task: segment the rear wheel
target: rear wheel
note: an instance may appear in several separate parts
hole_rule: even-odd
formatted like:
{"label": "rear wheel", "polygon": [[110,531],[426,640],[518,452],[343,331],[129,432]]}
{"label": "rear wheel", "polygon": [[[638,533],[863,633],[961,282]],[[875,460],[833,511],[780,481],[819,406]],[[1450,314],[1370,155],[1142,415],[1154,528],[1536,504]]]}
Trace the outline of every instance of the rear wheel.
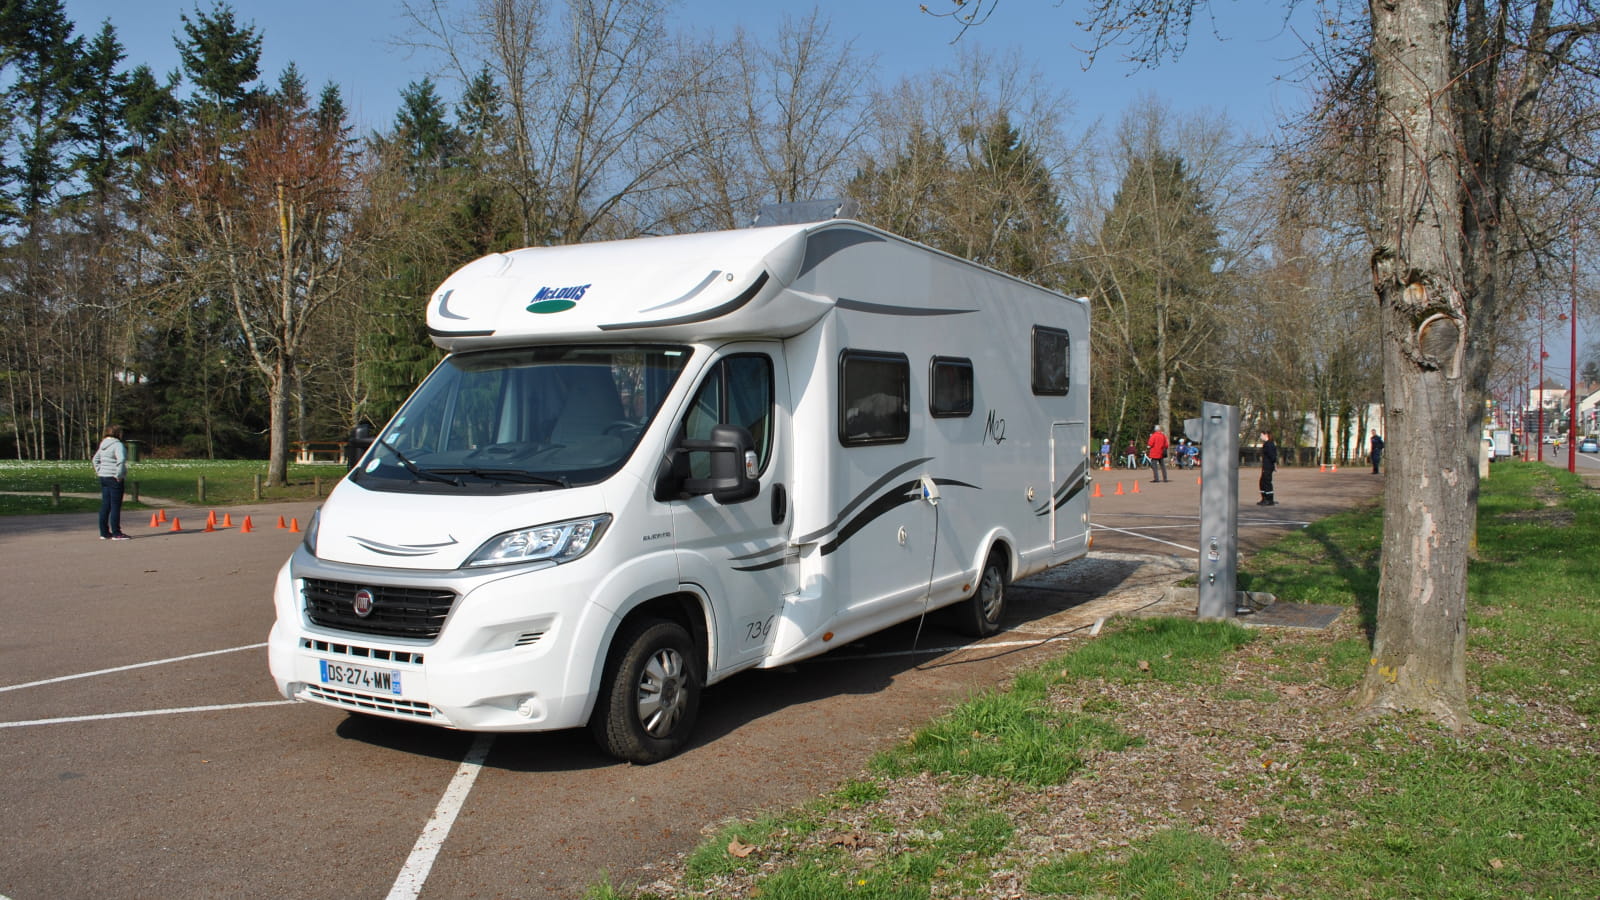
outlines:
{"label": "rear wheel", "polygon": [[1005,611],[1006,593],[1006,568],[1001,555],[997,550],[986,559],[973,594],[965,601],[958,605],[958,626],[963,633],[977,637],[985,637],[999,632]]}
{"label": "rear wheel", "polygon": [[701,683],[693,642],[686,629],[674,622],[656,619],[645,619],[626,624],[614,643],[590,726],[595,739],[612,756],[638,764],[654,763],[677,753],[686,744],[698,713]]}

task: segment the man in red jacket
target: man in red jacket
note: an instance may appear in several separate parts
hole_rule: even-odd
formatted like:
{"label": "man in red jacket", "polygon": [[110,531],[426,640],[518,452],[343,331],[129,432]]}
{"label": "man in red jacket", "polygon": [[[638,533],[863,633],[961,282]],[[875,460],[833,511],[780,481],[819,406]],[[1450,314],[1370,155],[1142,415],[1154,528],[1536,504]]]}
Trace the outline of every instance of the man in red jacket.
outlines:
{"label": "man in red jacket", "polygon": [[1153,476],[1152,482],[1168,482],[1165,459],[1169,443],[1159,423],[1154,429],[1147,442],[1147,453],[1149,457]]}

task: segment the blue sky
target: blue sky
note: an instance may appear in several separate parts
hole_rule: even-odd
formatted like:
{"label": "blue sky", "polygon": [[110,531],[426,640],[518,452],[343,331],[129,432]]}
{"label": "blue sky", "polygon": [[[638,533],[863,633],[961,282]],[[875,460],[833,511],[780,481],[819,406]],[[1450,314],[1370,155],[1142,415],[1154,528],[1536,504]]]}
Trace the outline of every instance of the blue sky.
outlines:
{"label": "blue sky", "polygon": [[[1084,39],[1073,23],[1078,5],[1037,0],[1005,0],[984,26],[971,30],[960,40],[997,51],[1016,48],[1075,103],[1080,127],[1099,119],[1113,124],[1134,99],[1153,94],[1179,113],[1224,113],[1241,128],[1259,132],[1272,128],[1277,114],[1298,104],[1301,90],[1292,80],[1301,43],[1281,24],[1281,5],[1267,0],[1234,0],[1216,4],[1225,41],[1217,39],[1209,22],[1200,22],[1184,58],[1153,71],[1134,72],[1109,55],[1084,73],[1084,55],[1072,48]],[[430,62],[395,45],[407,28],[398,0],[236,0],[233,6],[240,21],[254,24],[264,37],[263,72],[271,81],[293,59],[314,90],[331,80],[339,84],[362,130],[388,125],[404,85],[430,73]],[[918,0],[824,0],[815,4],[838,37],[852,39],[858,51],[879,57],[881,82],[946,65],[956,54],[954,23],[920,13]],[[93,34],[108,17],[128,51],[128,64],[148,63],[160,74],[178,67],[172,36],[180,29],[179,15],[197,8],[193,0],[65,0],[65,9],[82,34]],[[673,25],[698,32],[712,29],[725,36],[737,23],[756,35],[772,34],[782,13],[803,14],[811,7],[768,0],[684,0],[673,16]],[[950,0],[926,0],[931,8],[944,9]]]}

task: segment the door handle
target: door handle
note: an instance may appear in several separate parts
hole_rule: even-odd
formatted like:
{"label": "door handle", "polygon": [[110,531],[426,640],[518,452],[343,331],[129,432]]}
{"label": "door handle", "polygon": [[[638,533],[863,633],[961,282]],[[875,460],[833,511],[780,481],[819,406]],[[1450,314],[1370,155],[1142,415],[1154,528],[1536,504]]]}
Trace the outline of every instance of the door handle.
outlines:
{"label": "door handle", "polygon": [[781,525],[787,518],[787,501],[786,490],[783,484],[775,483],[772,490],[772,506],[771,515],[773,525]]}

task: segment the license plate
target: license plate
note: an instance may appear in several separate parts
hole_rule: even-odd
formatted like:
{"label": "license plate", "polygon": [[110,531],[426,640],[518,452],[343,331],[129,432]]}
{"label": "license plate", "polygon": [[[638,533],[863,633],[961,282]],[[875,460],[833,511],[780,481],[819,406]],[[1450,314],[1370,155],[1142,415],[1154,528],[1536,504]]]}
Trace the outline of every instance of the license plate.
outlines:
{"label": "license plate", "polygon": [[371,692],[391,694],[397,696],[402,695],[401,682],[401,672],[392,670],[385,670],[320,660],[320,676],[322,683],[360,689]]}

